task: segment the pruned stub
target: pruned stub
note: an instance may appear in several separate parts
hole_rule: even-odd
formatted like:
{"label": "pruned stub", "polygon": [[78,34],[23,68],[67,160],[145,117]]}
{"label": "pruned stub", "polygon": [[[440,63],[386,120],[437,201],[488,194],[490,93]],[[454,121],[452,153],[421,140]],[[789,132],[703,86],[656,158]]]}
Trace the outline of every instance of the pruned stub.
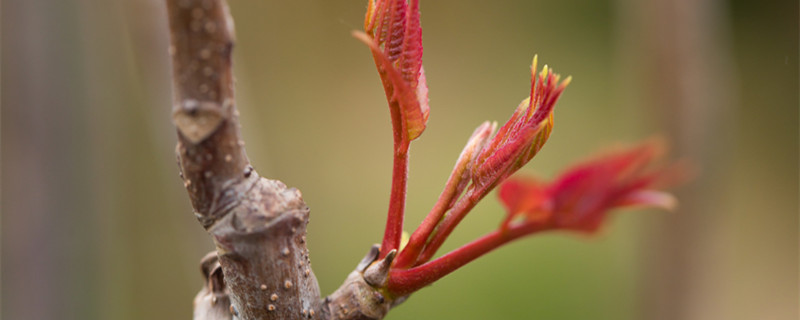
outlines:
{"label": "pruned stub", "polygon": [[231,211],[213,224],[208,230],[214,236],[226,282],[232,291],[239,293],[231,299],[242,319],[312,319],[321,315],[321,304],[318,284],[311,268],[305,235],[309,211],[297,189],[288,188],[281,182],[253,176],[258,181]]}

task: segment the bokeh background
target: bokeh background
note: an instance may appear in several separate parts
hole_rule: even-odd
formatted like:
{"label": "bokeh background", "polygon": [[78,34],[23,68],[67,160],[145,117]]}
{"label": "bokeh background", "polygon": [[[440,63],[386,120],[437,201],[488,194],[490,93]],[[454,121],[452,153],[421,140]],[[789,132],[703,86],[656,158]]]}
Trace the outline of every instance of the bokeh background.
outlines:
{"label": "bokeh background", "polygon": [[[388,319],[798,319],[798,1],[694,0],[563,0],[471,1],[422,1],[425,54],[432,108],[428,130],[412,147],[407,226],[414,228],[434,202],[466,138],[482,120],[505,121],[529,89],[529,65],[532,55],[574,79],[558,105],[555,130],[545,149],[522,171],[551,178],[569,163],[609,145],[661,135],[672,141],[674,156],[693,160],[701,170],[694,182],[676,190],[682,206],[674,213],[645,210],[616,215],[599,236],[587,237],[556,233],[532,237],[499,249],[420,292],[390,314]],[[174,162],[175,131],[170,121],[171,92],[164,4],[159,0],[3,0],[2,5],[2,308],[2,319],[190,319],[192,299],[202,284],[197,262],[213,245],[192,214]],[[332,292],[382,234],[391,168],[391,138],[389,117],[379,80],[367,48],[349,35],[362,24],[366,0],[231,0],[238,40],[234,55],[238,99],[249,155],[260,173],[301,189],[313,213],[307,236],[314,268],[324,293]],[[491,196],[465,220],[443,249],[451,249],[491,230],[502,218],[502,209]]]}

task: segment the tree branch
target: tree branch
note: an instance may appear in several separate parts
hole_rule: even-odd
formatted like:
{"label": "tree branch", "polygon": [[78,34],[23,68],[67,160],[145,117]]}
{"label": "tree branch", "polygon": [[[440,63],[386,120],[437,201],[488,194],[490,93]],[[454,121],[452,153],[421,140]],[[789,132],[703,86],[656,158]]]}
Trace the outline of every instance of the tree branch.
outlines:
{"label": "tree branch", "polygon": [[234,30],[225,2],[206,0],[167,0],[171,37],[170,53],[173,61],[173,120],[178,129],[178,157],[183,179],[194,208],[203,226],[207,228],[227,210],[231,204],[220,198],[222,191],[246,177],[249,164],[239,132],[237,115],[234,104],[233,76],[231,70],[231,57]]}
{"label": "tree branch", "polygon": [[378,258],[376,247],[337,291],[325,300],[321,299],[318,284],[311,268],[305,237],[310,212],[297,189],[287,187],[281,182],[260,177],[250,165],[239,130],[238,113],[235,107],[231,56],[234,39],[233,23],[225,0],[166,0],[171,36],[170,54],[172,58],[174,94],[173,118],[178,134],[177,155],[180,172],[197,218],[212,236],[217,250],[203,259],[202,268],[206,283],[195,299],[195,320],[244,319],[334,319],[382,319],[393,305],[403,300],[383,297],[374,286],[365,280],[364,273],[371,273],[374,279],[387,279],[389,258],[373,264]]}
{"label": "tree branch", "polygon": [[305,238],[309,212],[298,190],[286,188],[283,183],[262,178],[250,167],[240,135],[237,114],[234,104],[231,54],[234,37],[233,24],[225,2],[217,0],[167,0],[171,35],[170,51],[173,63],[174,95],[173,120],[178,129],[177,160],[197,218],[214,238],[225,283],[230,292],[233,313],[244,319],[288,319],[320,313],[321,304],[318,284],[310,268]]}

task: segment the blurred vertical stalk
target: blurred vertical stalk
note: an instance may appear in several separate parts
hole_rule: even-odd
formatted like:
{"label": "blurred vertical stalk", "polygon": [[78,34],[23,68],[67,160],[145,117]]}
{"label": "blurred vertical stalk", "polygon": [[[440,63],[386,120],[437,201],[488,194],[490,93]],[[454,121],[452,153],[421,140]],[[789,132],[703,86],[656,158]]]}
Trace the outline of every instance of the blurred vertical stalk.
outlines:
{"label": "blurred vertical stalk", "polygon": [[725,178],[723,170],[731,161],[721,155],[731,147],[732,128],[727,126],[735,108],[733,58],[730,54],[730,32],[727,17],[727,3],[721,0],[617,0],[619,47],[619,60],[626,71],[626,79],[636,79],[636,83],[626,83],[625,93],[635,92],[630,88],[641,89],[644,95],[632,103],[638,108],[654,110],[653,119],[664,127],[678,154],[686,155],[702,169],[702,174],[678,195],[682,205],[678,214],[653,218],[653,225],[647,227],[649,239],[643,248],[641,315],[636,318],[658,320],[718,318],[725,313],[723,293],[728,285],[722,277],[726,267],[720,256],[727,254],[724,232],[729,232],[724,222],[725,209],[709,205],[723,202],[719,181]]}
{"label": "blurred vertical stalk", "polygon": [[79,47],[74,40],[78,27],[76,10],[65,1],[18,0],[2,2],[2,90],[2,124],[2,157],[0,161],[2,174],[2,251],[2,319],[78,319],[97,318],[91,297],[97,295],[97,282],[90,276],[98,271],[92,251],[96,247],[92,232],[97,227],[89,218],[91,214],[89,206],[81,200],[91,196],[84,186],[89,183],[90,164],[86,156],[87,146],[72,143],[86,139],[86,98],[83,84],[75,80],[83,76]]}

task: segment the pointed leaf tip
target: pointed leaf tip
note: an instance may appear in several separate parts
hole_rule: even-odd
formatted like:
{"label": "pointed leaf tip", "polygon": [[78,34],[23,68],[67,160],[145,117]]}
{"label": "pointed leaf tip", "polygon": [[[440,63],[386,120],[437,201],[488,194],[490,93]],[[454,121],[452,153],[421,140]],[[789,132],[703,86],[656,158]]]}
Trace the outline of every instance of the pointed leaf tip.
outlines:
{"label": "pointed leaf tip", "polygon": [[658,208],[669,211],[674,211],[677,207],[678,203],[676,198],[671,194],[664,192],[652,190],[643,190],[639,191],[633,192],[622,199],[618,204],[619,206],[632,207],[639,207]]}
{"label": "pointed leaf tip", "polygon": [[365,24],[366,34],[355,36],[369,46],[381,77],[390,106],[393,126],[397,137],[401,137],[400,145],[404,145],[420,136],[425,129],[429,113],[428,90],[422,59],[423,52],[418,0],[369,0]]}
{"label": "pointed leaf tip", "polygon": [[561,86],[564,87],[568,86],[571,82],[573,78],[572,77],[571,75],[569,76],[562,82]]}
{"label": "pointed leaf tip", "polygon": [[498,131],[477,158],[473,170],[473,180],[476,185],[491,188],[522,167],[538,153],[547,141],[553,129],[553,108],[565,86],[555,86],[558,77],[552,73],[547,64],[537,77],[538,55],[534,55],[531,64],[531,88],[529,96],[521,102],[510,118]]}

